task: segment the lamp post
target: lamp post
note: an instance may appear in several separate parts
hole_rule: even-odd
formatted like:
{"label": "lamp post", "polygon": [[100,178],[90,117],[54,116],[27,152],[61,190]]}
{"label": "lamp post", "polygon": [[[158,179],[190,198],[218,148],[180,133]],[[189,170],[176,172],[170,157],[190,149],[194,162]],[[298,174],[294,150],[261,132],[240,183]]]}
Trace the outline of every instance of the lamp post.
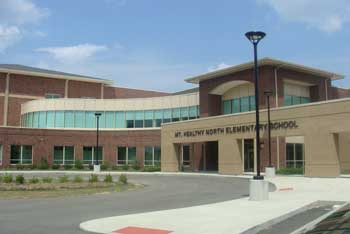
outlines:
{"label": "lamp post", "polygon": [[259,77],[258,71],[257,50],[257,46],[260,41],[260,40],[264,38],[266,34],[264,32],[258,31],[251,31],[244,34],[253,45],[254,49],[254,67],[255,87],[255,104],[256,124],[256,142],[257,162],[257,175],[252,178],[255,180],[263,180],[264,178],[260,174],[260,133],[259,112],[259,94],[258,75]]}
{"label": "lamp post", "polygon": [[96,131],[96,158],[94,166],[94,172],[100,172],[99,157],[99,118],[101,115],[101,113],[97,112],[95,113],[96,121],[96,128],[97,126]]}

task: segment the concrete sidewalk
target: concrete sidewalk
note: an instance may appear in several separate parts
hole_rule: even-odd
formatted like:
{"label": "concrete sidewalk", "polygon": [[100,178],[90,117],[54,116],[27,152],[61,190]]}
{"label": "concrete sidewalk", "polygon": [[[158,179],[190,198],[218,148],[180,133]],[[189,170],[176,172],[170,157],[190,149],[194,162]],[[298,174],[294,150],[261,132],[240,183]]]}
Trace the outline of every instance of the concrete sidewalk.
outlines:
{"label": "concrete sidewalk", "polygon": [[309,204],[318,200],[348,201],[350,196],[350,179],[346,178],[316,178],[294,177],[276,177],[268,180],[277,186],[277,191],[270,193],[269,201],[256,202],[250,201],[246,198],[206,205],[178,209],[168,210],[137,214],[112,217],[92,220],[80,224],[80,228],[87,231],[99,233],[111,233],[116,230],[122,229],[128,227],[136,227],[158,229],[171,231],[175,234],[191,234],[195,233],[208,234],[240,233],[260,224],[264,223],[297,210]]}

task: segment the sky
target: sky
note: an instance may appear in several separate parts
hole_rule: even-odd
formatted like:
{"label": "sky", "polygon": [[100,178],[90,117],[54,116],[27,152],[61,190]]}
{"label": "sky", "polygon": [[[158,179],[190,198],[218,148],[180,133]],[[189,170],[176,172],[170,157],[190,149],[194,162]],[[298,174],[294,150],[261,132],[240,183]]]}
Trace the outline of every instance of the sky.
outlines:
{"label": "sky", "polygon": [[344,0],[175,0],[0,0],[0,63],[13,63],[91,76],[113,80],[116,86],[172,92],[194,87],[183,79],[229,66],[251,61],[253,57],[252,45],[244,36],[245,32],[253,30],[263,30],[268,35],[259,43],[259,57],[271,57],[335,72],[345,75],[345,79],[332,83],[339,87],[350,87],[349,75],[350,71],[350,0]]}

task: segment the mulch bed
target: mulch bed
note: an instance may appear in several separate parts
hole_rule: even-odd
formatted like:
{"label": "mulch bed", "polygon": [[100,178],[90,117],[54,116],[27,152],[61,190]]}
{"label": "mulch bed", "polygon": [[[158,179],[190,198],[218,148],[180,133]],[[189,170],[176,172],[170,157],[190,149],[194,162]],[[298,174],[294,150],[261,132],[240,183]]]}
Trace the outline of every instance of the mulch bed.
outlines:
{"label": "mulch bed", "polygon": [[5,183],[0,183],[0,191],[15,191],[22,190],[26,191],[45,190],[49,190],[70,189],[74,189],[93,188],[101,188],[112,187],[116,185],[116,183],[95,182],[95,183],[86,182],[76,183],[71,182],[63,183],[58,183],[54,182],[52,183],[47,183],[27,184]]}

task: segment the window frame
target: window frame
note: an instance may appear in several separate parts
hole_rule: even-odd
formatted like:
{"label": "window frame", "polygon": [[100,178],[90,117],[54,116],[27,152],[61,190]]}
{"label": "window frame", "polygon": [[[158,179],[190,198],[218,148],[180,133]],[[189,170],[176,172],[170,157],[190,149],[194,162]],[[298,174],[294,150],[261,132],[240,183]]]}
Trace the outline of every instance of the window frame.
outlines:
{"label": "window frame", "polygon": [[[75,147],[73,146],[56,146],[55,144],[54,148],[53,157],[53,164],[56,165],[74,165],[75,161]],[[55,163],[55,148],[57,147],[63,147],[62,163],[61,164]],[[68,164],[65,162],[67,161],[66,158],[66,147],[73,147],[73,162]]]}
{"label": "window frame", "polygon": [[[135,146],[117,146],[116,155],[116,165],[118,166],[129,165],[136,162],[137,160],[137,147]],[[135,148],[135,161],[130,162],[129,157],[129,148]],[[119,160],[119,148],[125,148],[125,160]],[[119,163],[120,161],[124,161],[126,163]]]}
{"label": "window frame", "polygon": [[[11,145],[10,147],[12,148],[12,146],[19,146],[20,148],[19,162],[17,163],[11,163],[12,159],[12,150],[11,148],[10,151],[10,165],[33,165],[33,146],[31,145]],[[27,146],[30,146],[31,148],[31,163],[23,163],[23,148]]]}

